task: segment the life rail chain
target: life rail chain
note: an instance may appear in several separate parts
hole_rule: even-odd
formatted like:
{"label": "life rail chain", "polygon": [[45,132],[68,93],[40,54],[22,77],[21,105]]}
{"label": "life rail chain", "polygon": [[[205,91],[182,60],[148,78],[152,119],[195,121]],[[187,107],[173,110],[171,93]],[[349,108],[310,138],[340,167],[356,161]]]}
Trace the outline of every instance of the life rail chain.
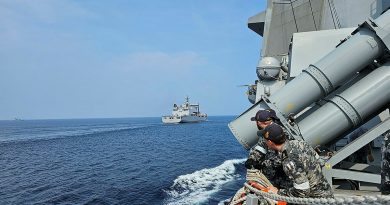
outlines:
{"label": "life rail chain", "polygon": [[265,198],[269,198],[278,201],[284,201],[288,203],[299,204],[343,204],[341,205],[348,204],[384,204],[388,204],[390,205],[390,196],[379,195],[373,196],[362,196],[340,197],[340,196],[333,198],[306,198],[292,197],[277,195],[278,194],[264,192],[253,187],[247,183],[245,183],[244,186],[253,192],[258,196],[261,196]]}

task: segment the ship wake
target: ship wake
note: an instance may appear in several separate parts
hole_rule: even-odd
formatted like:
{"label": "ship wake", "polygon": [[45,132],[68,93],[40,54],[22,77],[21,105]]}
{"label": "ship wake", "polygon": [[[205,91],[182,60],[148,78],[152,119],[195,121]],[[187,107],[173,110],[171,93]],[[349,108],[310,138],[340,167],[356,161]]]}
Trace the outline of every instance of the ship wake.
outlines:
{"label": "ship wake", "polygon": [[61,139],[69,137],[80,137],[99,134],[115,132],[128,131],[137,129],[141,129],[151,127],[156,125],[145,125],[141,124],[139,125],[122,125],[118,126],[110,125],[100,125],[88,126],[90,125],[82,126],[77,126],[71,127],[73,126],[62,128],[63,127],[55,128],[47,128],[44,130],[31,130],[27,136],[25,133],[11,133],[4,137],[0,135],[0,143],[26,142],[27,141],[37,141],[46,140]]}
{"label": "ship wake", "polygon": [[245,159],[232,159],[224,162],[220,165],[216,167],[203,169],[190,174],[182,175],[175,179],[173,185],[167,190],[165,190],[167,197],[164,204],[170,205],[181,204],[198,204],[205,203],[212,195],[220,190],[223,185],[240,177],[240,176],[236,171],[237,166],[245,161]]}

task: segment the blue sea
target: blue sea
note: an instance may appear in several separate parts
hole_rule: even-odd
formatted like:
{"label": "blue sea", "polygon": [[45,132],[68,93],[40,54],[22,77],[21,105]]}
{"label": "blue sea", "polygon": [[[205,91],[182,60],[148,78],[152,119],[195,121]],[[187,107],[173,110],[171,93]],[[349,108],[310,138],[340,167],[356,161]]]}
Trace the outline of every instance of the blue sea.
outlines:
{"label": "blue sea", "polygon": [[185,124],[166,125],[161,123],[160,118],[87,119],[49,120],[26,120],[0,121],[0,204],[189,204],[223,204],[223,201],[231,197],[244,183],[245,169],[243,165],[247,153],[230,132],[227,125],[234,117],[209,117],[208,122]]}

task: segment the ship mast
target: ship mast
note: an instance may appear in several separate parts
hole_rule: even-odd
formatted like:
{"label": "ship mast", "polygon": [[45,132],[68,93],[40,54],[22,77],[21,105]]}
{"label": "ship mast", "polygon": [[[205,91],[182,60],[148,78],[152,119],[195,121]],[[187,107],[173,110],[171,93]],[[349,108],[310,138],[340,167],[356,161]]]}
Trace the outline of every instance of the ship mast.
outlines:
{"label": "ship mast", "polygon": [[185,100],[186,98],[186,103],[189,103],[189,97],[187,95],[186,97]]}

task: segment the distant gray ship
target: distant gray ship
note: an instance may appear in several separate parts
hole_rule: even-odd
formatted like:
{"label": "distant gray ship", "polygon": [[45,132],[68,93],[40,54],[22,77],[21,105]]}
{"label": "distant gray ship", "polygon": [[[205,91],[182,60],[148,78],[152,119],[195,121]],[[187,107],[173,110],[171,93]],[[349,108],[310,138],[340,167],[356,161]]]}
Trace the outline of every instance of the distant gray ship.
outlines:
{"label": "distant gray ship", "polygon": [[172,115],[166,116],[162,116],[162,122],[165,123],[184,123],[199,122],[207,120],[207,114],[203,113],[200,112],[199,108],[199,104],[190,104],[189,99],[188,95],[185,99],[187,100],[181,105],[174,104],[173,107]]}

